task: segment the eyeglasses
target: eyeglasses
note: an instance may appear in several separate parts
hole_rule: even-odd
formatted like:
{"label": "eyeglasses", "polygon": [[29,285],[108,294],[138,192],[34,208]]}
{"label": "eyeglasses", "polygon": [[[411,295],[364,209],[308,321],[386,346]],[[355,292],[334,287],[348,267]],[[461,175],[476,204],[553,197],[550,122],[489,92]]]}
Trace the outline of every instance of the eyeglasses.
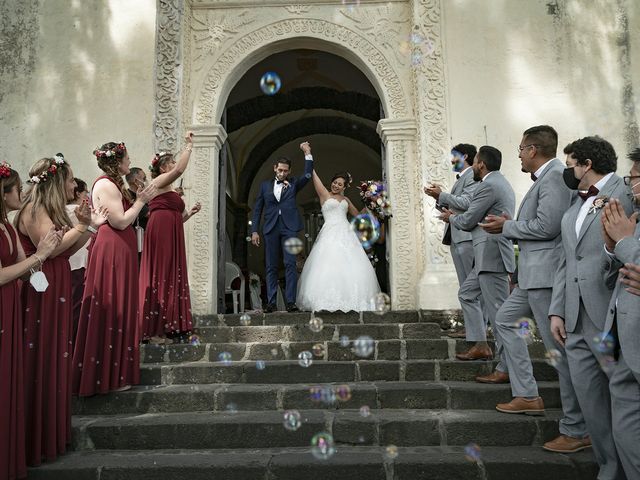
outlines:
{"label": "eyeglasses", "polygon": [[531,147],[538,147],[538,145],[534,144],[527,144],[529,145],[519,146],[517,148],[517,153],[521,153],[524,150]]}
{"label": "eyeglasses", "polygon": [[630,185],[632,180],[640,178],[640,176],[623,176],[624,184],[628,186]]}

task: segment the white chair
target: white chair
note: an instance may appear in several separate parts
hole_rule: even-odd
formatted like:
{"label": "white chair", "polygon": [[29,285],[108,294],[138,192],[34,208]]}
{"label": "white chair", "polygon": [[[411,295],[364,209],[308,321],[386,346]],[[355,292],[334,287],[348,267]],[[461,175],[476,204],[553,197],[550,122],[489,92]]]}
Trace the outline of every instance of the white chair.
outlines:
{"label": "white chair", "polygon": [[[237,264],[230,262],[226,262],[225,267],[225,295],[231,294],[233,298],[233,309],[234,313],[244,312],[245,308],[245,280],[240,268]],[[235,290],[230,287],[236,278],[240,278],[240,290]],[[238,303],[240,304],[240,308],[238,307]]]}
{"label": "white chair", "polygon": [[249,282],[250,301],[252,310],[262,310],[261,290],[261,286],[260,277],[256,274],[250,271],[249,275],[250,283]]}

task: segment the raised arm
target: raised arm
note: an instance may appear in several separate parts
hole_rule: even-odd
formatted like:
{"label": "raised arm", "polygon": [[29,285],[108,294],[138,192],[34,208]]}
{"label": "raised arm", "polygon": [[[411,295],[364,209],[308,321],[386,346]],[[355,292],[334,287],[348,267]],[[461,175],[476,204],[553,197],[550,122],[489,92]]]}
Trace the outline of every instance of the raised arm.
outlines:
{"label": "raised arm", "polygon": [[163,188],[171,184],[183,174],[188,165],[193,146],[193,132],[188,132],[185,137],[186,145],[175,166],[172,170],[161,174],[152,180],[152,183],[156,185],[159,188]]}
{"label": "raised arm", "polygon": [[100,207],[106,208],[109,212],[108,221],[111,226],[118,230],[123,230],[130,226],[136,219],[141,209],[157,192],[157,188],[153,183],[140,192],[138,194],[133,206],[125,212],[122,205],[122,194],[114,183],[106,179],[101,179],[94,186],[93,193],[94,203]]}
{"label": "raised arm", "polygon": [[300,144],[300,148],[303,152],[305,156],[305,166],[304,175],[295,179],[296,192],[298,192],[303,188],[304,188],[311,178],[313,169],[313,158],[311,152],[311,148],[309,142],[304,142]]}
{"label": "raised arm", "polygon": [[320,200],[321,206],[330,196],[329,192],[326,188],[318,176],[315,169],[312,174],[313,181],[314,187],[318,196]]}

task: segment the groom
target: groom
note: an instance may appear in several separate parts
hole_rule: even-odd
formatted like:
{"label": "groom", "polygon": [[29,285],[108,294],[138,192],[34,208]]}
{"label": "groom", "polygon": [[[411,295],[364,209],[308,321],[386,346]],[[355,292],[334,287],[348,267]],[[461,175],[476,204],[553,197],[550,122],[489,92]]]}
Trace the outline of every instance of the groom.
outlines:
{"label": "groom", "polygon": [[285,240],[296,237],[298,232],[303,229],[303,224],[299,214],[296,202],[296,195],[311,179],[313,168],[313,158],[311,154],[311,148],[308,142],[304,142],[299,145],[305,156],[305,175],[299,178],[289,177],[291,162],[287,157],[279,157],[274,164],[275,179],[262,182],[256,200],[252,222],[252,243],[256,246],[260,246],[260,237],[258,233],[261,216],[264,208],[264,227],[267,292],[268,297],[265,312],[270,314],[276,310],[276,301],[280,252],[284,257],[284,262],[286,273],[286,308],[289,313],[299,310],[295,304],[298,274],[296,268],[296,255],[289,253],[283,248]]}

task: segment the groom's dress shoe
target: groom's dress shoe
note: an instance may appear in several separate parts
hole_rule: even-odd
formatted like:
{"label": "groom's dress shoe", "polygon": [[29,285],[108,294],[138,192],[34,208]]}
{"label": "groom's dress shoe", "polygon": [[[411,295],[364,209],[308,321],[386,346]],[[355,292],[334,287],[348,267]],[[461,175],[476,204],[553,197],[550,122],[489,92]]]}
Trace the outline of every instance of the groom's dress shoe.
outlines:
{"label": "groom's dress shoe", "polygon": [[288,303],[286,306],[287,313],[288,312],[295,312],[300,311],[295,303]]}
{"label": "groom's dress shoe", "polygon": [[264,311],[266,312],[264,313],[271,313],[275,312],[277,308],[275,304],[267,304]]}
{"label": "groom's dress shoe", "polygon": [[542,399],[540,396],[530,400],[523,397],[514,397],[511,402],[499,404],[495,407],[499,412],[517,414],[540,415],[545,413],[544,404]]}
{"label": "groom's dress shoe", "polygon": [[466,361],[471,360],[491,360],[493,357],[493,353],[489,347],[479,347],[475,345],[465,352],[460,353],[456,355],[457,359]]}
{"label": "groom's dress shoe", "polygon": [[592,442],[588,436],[584,438],[576,438],[561,434],[560,436],[544,444],[543,449],[554,452],[561,453],[574,453],[583,450],[592,446]]}
{"label": "groom's dress shoe", "polygon": [[496,370],[489,375],[479,376],[475,378],[476,382],[488,384],[501,384],[510,383],[509,374],[507,373]]}

